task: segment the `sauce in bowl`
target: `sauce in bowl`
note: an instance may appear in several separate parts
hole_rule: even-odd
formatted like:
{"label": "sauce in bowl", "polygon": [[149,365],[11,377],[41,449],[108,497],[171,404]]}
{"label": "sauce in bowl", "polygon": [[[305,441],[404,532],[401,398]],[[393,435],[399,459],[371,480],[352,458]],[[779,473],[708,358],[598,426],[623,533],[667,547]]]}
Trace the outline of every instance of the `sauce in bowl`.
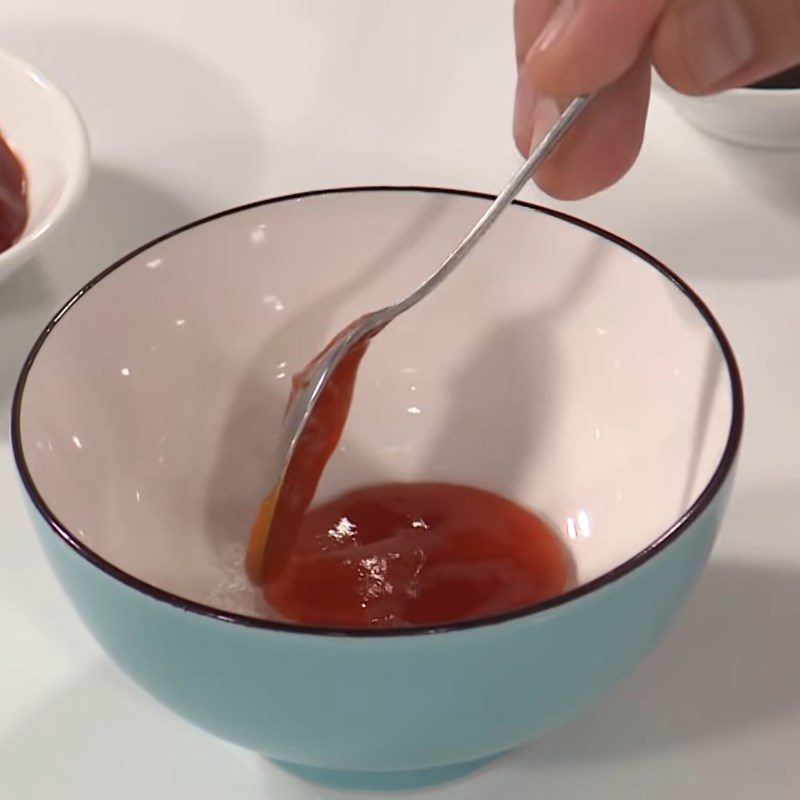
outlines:
{"label": "sauce in bowl", "polygon": [[[251,531],[247,562],[249,578],[261,587],[267,603],[286,620],[321,626],[390,628],[451,623],[506,612],[541,602],[564,591],[570,578],[570,559],[561,541],[536,515],[514,502],[484,489],[438,482],[390,483],[359,488],[309,510],[323,471],[344,430],[360,363],[369,343],[365,341],[352,348],[334,370],[320,394],[293,453],[282,484],[274,488],[262,505]],[[293,392],[302,385],[316,358],[293,379]]]}
{"label": "sauce in bowl", "polygon": [[0,135],[0,252],[7,250],[18,240],[24,229],[28,219],[27,188],[25,171],[21,163],[4,139]]}
{"label": "sauce in bowl", "polygon": [[356,489],[311,509],[302,519],[286,569],[264,586],[264,599],[285,618],[321,626],[390,628],[440,624],[493,615],[535,604],[563,592],[570,573],[566,550],[550,529],[530,511],[500,495],[477,488],[445,483],[390,483]]}

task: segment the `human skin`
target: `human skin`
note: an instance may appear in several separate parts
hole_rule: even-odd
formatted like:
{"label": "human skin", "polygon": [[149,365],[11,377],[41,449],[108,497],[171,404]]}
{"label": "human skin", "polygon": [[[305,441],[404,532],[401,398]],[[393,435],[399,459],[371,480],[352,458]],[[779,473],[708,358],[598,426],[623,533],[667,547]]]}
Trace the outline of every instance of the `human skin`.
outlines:
{"label": "human skin", "polygon": [[596,99],[535,176],[536,184],[550,195],[563,199],[578,199],[604,189],[619,180],[634,164],[642,143],[648,107],[652,66],[671,87],[686,94],[701,95],[750,84],[800,63],[800,0],[515,0],[514,25],[518,77],[513,128],[516,145],[525,156],[554,121],[560,110],[575,95],[598,92]]}

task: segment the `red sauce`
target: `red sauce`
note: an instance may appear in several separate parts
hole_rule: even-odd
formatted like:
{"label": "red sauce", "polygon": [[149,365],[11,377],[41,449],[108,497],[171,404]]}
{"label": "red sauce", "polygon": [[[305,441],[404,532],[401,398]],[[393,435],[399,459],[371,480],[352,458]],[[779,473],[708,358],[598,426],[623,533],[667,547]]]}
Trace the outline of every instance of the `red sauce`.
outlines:
{"label": "red sauce", "polygon": [[[339,363],[320,394],[293,453],[282,484],[274,489],[262,504],[251,530],[246,565],[250,579],[259,584],[272,580],[286,567],[293,551],[298,530],[304,515],[310,505],[327,462],[335,450],[344,428],[351,403],[358,368],[368,345],[367,340],[351,349]],[[324,351],[307,365],[303,371],[293,376],[290,400],[299,388],[305,385],[309,373],[319,358],[338,340],[338,335],[328,345]]]}
{"label": "red sauce", "polygon": [[302,520],[288,567],[264,588],[265,599],[285,618],[322,626],[391,627],[445,623],[500,613],[540,602],[563,591],[569,576],[569,563],[563,547],[547,526],[526,509],[501,496],[472,487],[438,483],[376,485],[350,492],[311,510]]}
{"label": "red sauce", "polygon": [[[477,488],[440,483],[383,484],[355,490],[308,511],[326,464],[339,440],[349,411],[358,368],[368,344],[364,342],[345,357],[326,383],[295,450],[281,486],[275,488],[265,500],[252,527],[247,559],[248,575],[263,588],[265,599],[286,619],[311,625],[357,627],[396,627],[439,624],[500,613],[540,602],[564,591],[569,577],[569,559],[560,541],[534,514],[505,498]],[[293,379],[293,392],[302,386],[313,363]]]}
{"label": "red sauce", "polygon": [[6,250],[16,242],[24,229],[28,217],[26,179],[24,170],[20,162],[4,140],[0,136],[0,252]]}

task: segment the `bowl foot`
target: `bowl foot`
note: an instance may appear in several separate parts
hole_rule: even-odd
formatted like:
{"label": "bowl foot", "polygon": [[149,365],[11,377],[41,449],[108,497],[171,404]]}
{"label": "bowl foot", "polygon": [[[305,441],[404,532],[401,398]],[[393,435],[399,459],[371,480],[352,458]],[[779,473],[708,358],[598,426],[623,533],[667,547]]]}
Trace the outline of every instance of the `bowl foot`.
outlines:
{"label": "bowl foot", "polygon": [[382,772],[360,771],[343,771],[306,766],[270,759],[273,763],[292,774],[307,781],[339,789],[358,791],[407,791],[455,781],[481,769],[501,757],[503,753],[473,761],[432,768],[417,770]]}

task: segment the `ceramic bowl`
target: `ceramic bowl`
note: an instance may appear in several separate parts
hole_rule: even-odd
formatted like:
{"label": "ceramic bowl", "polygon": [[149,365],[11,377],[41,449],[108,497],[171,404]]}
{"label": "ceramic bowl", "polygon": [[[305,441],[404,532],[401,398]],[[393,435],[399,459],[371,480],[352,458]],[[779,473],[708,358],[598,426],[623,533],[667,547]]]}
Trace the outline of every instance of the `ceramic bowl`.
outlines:
{"label": "ceramic bowl", "polygon": [[567,593],[534,607],[449,625],[395,630],[323,630],[274,619],[242,575],[246,532],[266,487],[263,469],[275,443],[290,378],[345,323],[406,293],[438,264],[489,203],[482,195],[434,189],[363,188],[284,197],[222,213],[162,237],[117,262],[68,303],[39,338],[23,370],[13,405],[13,450],[36,527],[51,565],[85,623],[120,667],[163,703],[203,728],[324,782],[353,787],[405,787],[452,778],[572,717],[619,680],[658,639],[693,585],[708,558],[730,487],[743,419],[742,391],[734,357],[718,324],[694,292],[653,258],[609,233],[556,212],[517,203],[439,291],[380,335],[363,363],[348,427],[320,488],[321,498],[356,485],[387,480],[438,479],[475,485],[504,493],[550,520],[574,559],[576,581]]}
{"label": "ceramic bowl", "polygon": [[662,96],[692,125],[702,131],[719,139],[755,147],[774,149],[800,149],[800,89],[739,88],[707,96],[688,96],[676,92],[656,76],[654,83],[655,90]]}
{"label": "ceramic bowl", "polygon": [[9,144],[23,165],[27,179],[29,217],[25,228],[16,243],[0,254],[0,282],[31,259],[46,236],[60,224],[77,204],[84,192],[89,172],[89,150],[87,134],[79,114],[67,96],[37,69],[14,55],[0,50],[0,133]]}

